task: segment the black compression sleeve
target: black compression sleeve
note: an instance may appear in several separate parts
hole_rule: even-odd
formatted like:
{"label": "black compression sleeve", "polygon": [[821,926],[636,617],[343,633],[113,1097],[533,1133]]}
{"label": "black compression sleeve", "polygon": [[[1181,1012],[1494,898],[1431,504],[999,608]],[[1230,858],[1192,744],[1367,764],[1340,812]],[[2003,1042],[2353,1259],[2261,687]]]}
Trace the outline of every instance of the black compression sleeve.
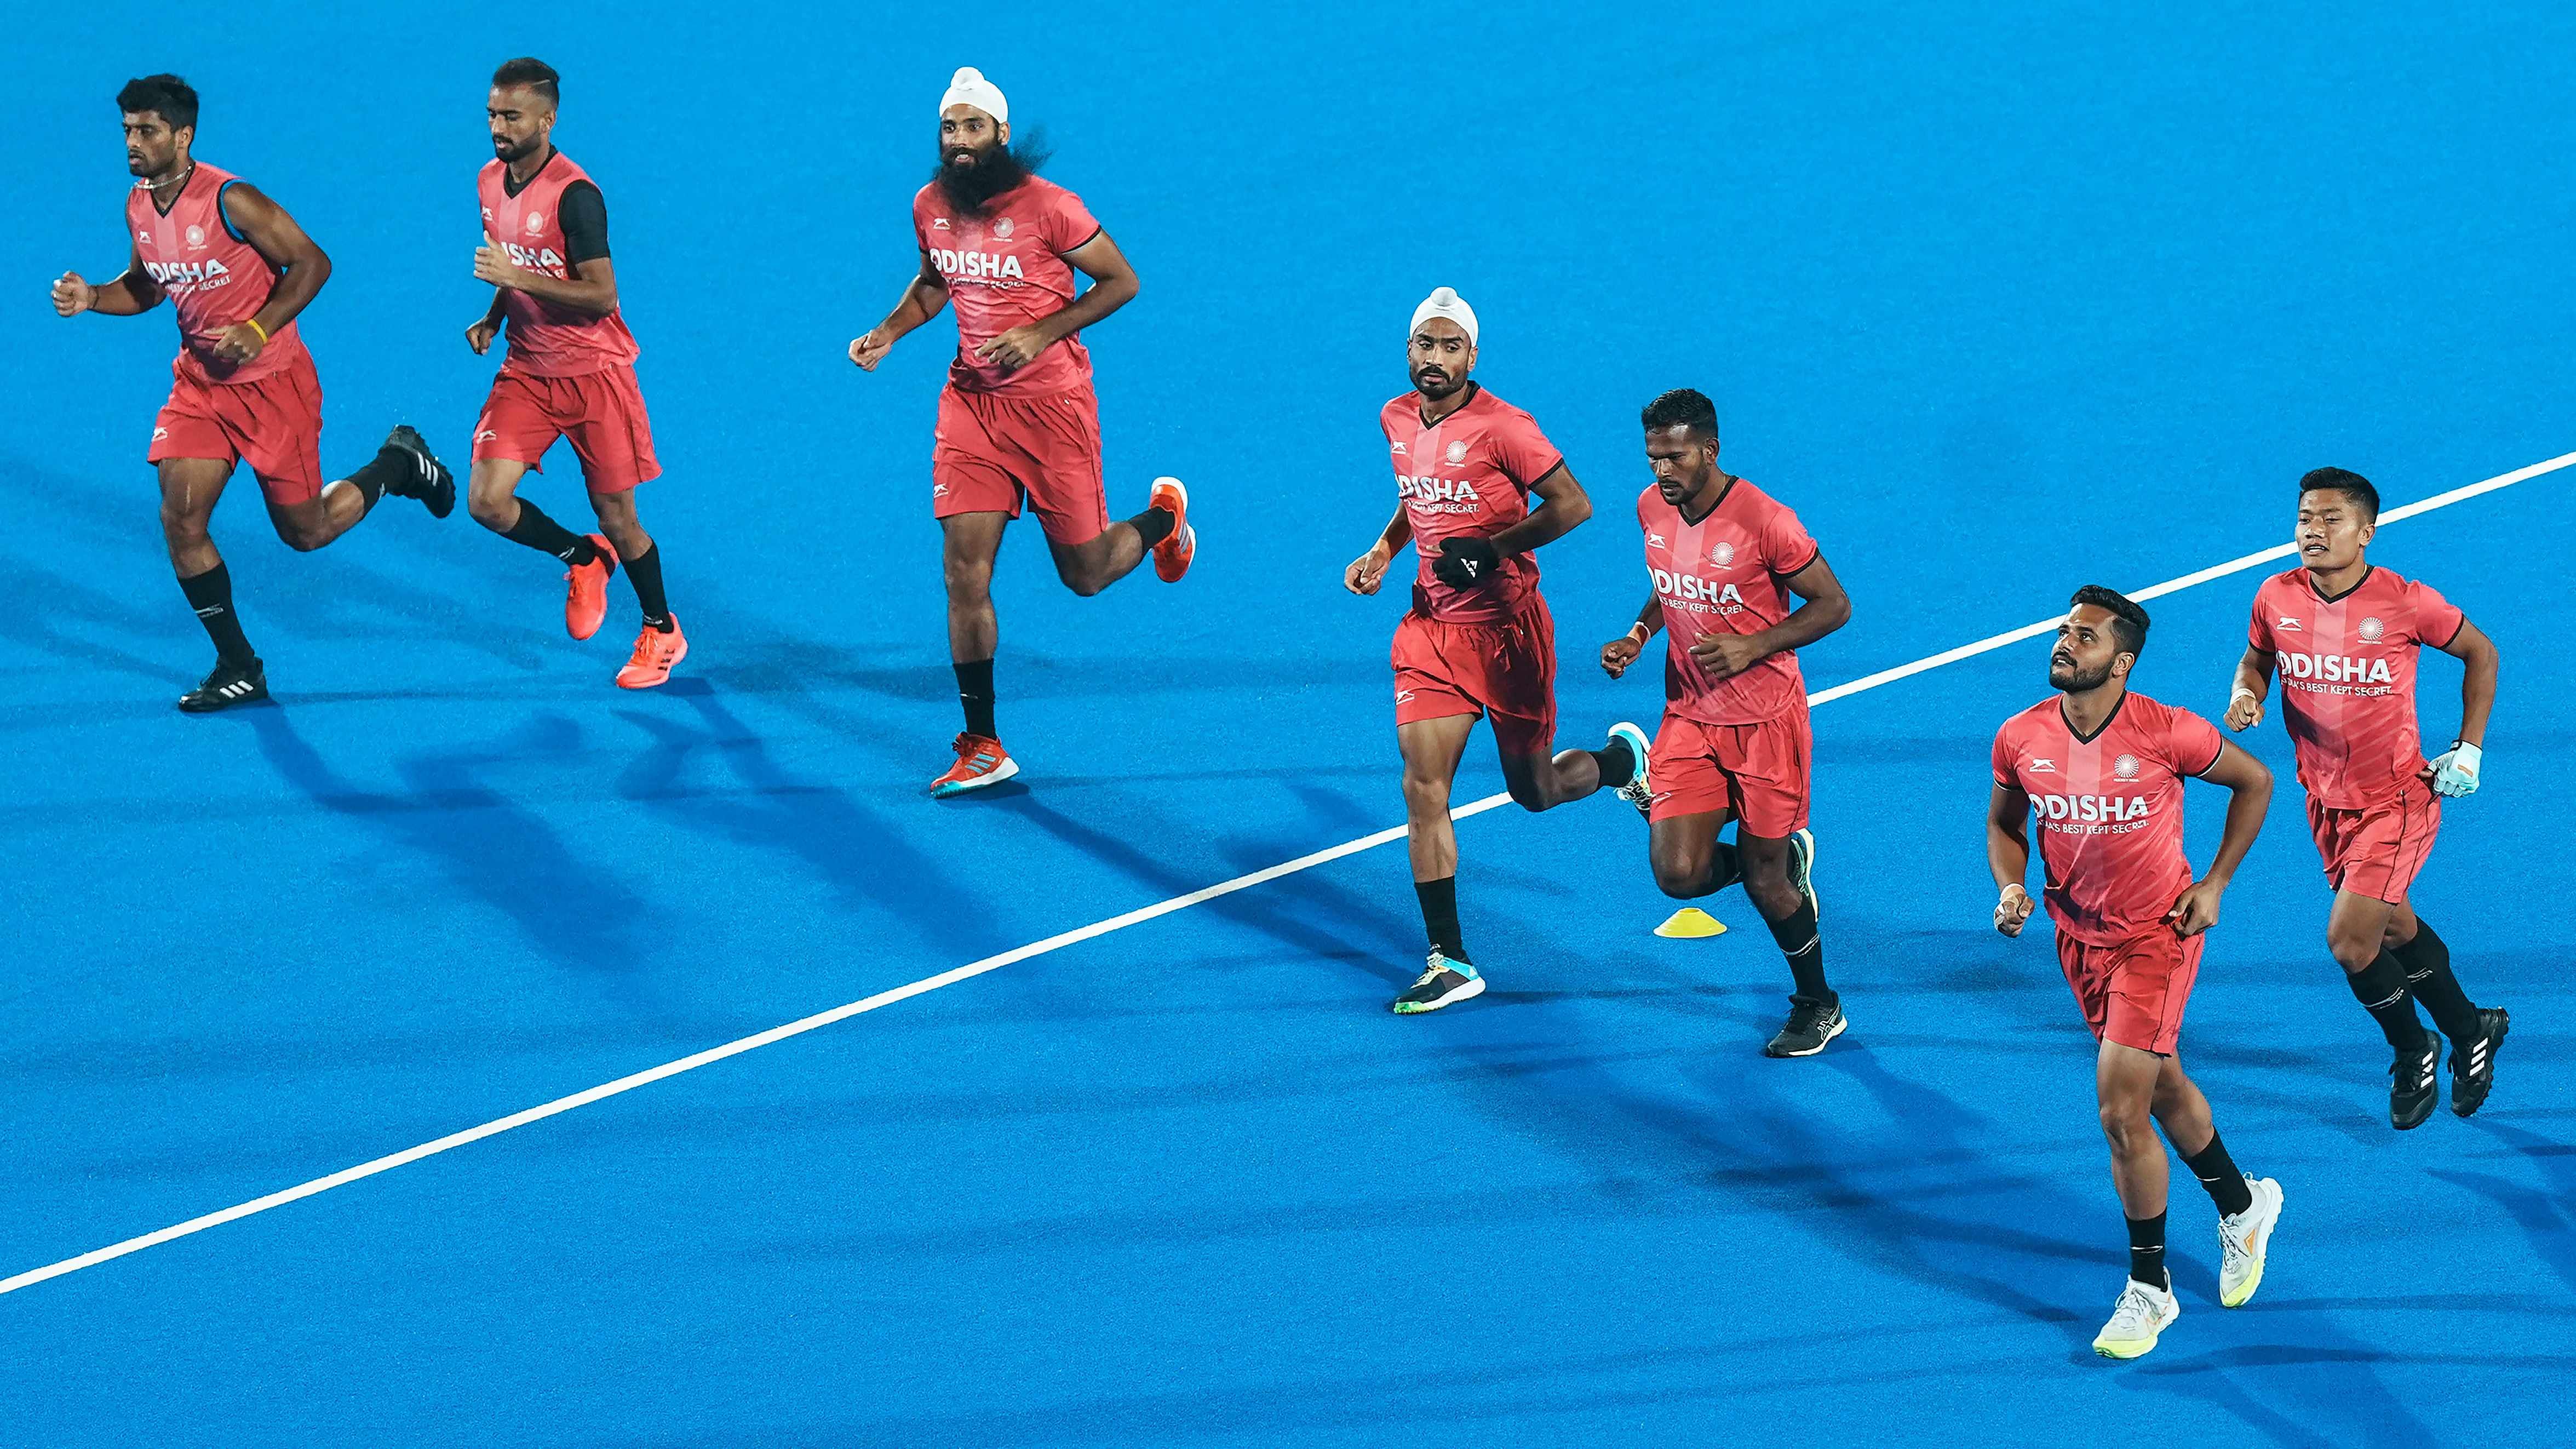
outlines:
{"label": "black compression sleeve", "polygon": [[608,224],[603,195],[594,183],[584,180],[575,182],[565,188],[558,201],[559,223],[566,238],[567,261],[576,264],[609,256]]}

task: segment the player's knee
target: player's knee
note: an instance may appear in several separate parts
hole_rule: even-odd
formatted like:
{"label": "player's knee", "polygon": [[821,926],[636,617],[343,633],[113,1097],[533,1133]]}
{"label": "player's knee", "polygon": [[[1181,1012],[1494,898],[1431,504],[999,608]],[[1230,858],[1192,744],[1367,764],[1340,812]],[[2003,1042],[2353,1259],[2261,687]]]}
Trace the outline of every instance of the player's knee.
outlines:
{"label": "player's knee", "polygon": [[1748,853],[1740,857],[1743,874],[1743,888],[1748,898],[1767,920],[1778,920],[1794,914],[1802,903],[1802,898],[1789,881],[1785,860]]}
{"label": "player's knee", "polygon": [[1057,564],[1060,579],[1069,590],[1079,597],[1093,597],[1102,592],[1111,581],[1105,570],[1098,567],[1088,557],[1078,554],[1059,556]]}
{"label": "player's knee", "polygon": [[2330,954],[2349,974],[2362,971],[2375,961],[2383,948],[2383,942],[2379,936],[2356,930],[2329,928],[2327,943]]}
{"label": "player's knee", "polygon": [[1677,899],[1694,899],[1706,884],[1709,873],[1709,861],[1704,857],[1691,857],[1679,855],[1656,855],[1651,858],[1652,871],[1658,888],[1667,896]]}
{"label": "player's knee", "polygon": [[208,541],[209,516],[202,511],[174,507],[165,501],[160,512],[160,521],[167,542],[173,549],[202,545]]}
{"label": "player's knee", "polygon": [[1409,812],[1417,816],[1432,814],[1445,814],[1448,808],[1451,790],[1450,782],[1435,775],[1407,770],[1402,777],[1402,788]]}
{"label": "player's knee", "polygon": [[947,597],[952,604],[979,607],[989,604],[992,570],[989,562],[952,558],[945,563],[944,578]]}
{"label": "player's knee", "polygon": [[298,523],[280,521],[277,528],[281,540],[297,552],[311,552],[322,548],[330,541],[330,537],[318,528]]}
{"label": "player's knee", "polygon": [[517,508],[512,490],[477,486],[468,491],[468,514],[477,522],[496,532],[505,532],[516,520]]}
{"label": "player's knee", "polygon": [[2100,1102],[2099,1119],[2106,1138],[2115,1152],[2125,1153],[2142,1141],[2142,1134],[2152,1134],[2150,1115],[2143,1099],[2123,1094]]}

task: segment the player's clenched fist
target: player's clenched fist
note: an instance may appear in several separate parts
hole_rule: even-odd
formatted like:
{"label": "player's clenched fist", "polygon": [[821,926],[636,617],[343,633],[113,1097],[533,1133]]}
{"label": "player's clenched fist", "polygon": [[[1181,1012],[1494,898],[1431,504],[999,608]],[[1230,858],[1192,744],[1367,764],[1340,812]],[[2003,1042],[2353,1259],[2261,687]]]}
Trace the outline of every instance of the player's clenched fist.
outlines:
{"label": "player's clenched fist", "polygon": [[893,339],[881,329],[874,329],[851,342],[848,351],[849,359],[863,371],[874,371],[890,350]]}
{"label": "player's clenched fist", "polygon": [[1346,567],[1345,586],[1350,592],[1360,595],[1373,595],[1378,592],[1391,559],[1391,552],[1380,542]]}
{"label": "player's clenched fist", "polygon": [[499,331],[498,325],[487,316],[470,324],[465,333],[470,348],[477,355],[485,355]]}
{"label": "player's clenched fist", "polygon": [[53,283],[50,294],[59,316],[70,317],[88,309],[91,304],[91,289],[77,273],[67,272]]}
{"label": "player's clenched fist", "polygon": [[1622,676],[1641,654],[1647,637],[1640,627],[1602,646],[1600,662],[1606,673],[1614,679]]}
{"label": "player's clenched fist", "polygon": [[487,235],[484,243],[475,249],[473,275],[479,280],[501,287],[515,286],[522,272],[512,262],[508,253],[497,240]]}
{"label": "player's clenched fist", "polygon": [[249,321],[229,324],[219,336],[212,352],[219,360],[237,365],[255,358],[265,348],[267,336]]}
{"label": "player's clenched fist", "polygon": [[2224,885],[2214,880],[2202,880],[2189,887],[2178,899],[2165,918],[2180,936],[2189,937],[2207,930],[2218,923]]}
{"label": "player's clenched fist", "polygon": [[2016,883],[2003,888],[1994,912],[1994,922],[1997,930],[2008,937],[2017,937],[2036,906],[2023,885]]}
{"label": "player's clenched fist", "polygon": [[2240,732],[2259,724],[2265,713],[2263,701],[2249,691],[2240,690],[2232,698],[2224,718],[2231,731]]}

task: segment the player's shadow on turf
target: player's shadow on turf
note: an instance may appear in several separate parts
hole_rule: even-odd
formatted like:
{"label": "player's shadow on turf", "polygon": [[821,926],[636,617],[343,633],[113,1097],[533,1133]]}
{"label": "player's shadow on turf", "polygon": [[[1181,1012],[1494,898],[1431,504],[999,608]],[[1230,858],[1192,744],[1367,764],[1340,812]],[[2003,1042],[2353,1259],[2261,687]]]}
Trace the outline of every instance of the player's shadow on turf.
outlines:
{"label": "player's shadow on turf", "polygon": [[2572,1290],[2576,1290],[2576,1157],[2568,1156],[2569,1148],[2501,1121],[2476,1121],[2473,1125],[2499,1140],[2509,1151],[2533,1163],[2544,1183],[2536,1188],[2494,1174],[2434,1168],[2429,1174],[2485,1197],[2502,1209],[2526,1235],[2532,1250]]}
{"label": "player's shadow on turf", "polygon": [[[776,764],[761,737],[725,706],[717,690],[702,680],[675,681],[664,693],[685,703],[699,717],[696,725],[642,709],[619,709],[618,716],[650,736],[652,744],[619,774],[618,793],[690,830],[793,856],[854,908],[881,909],[916,929],[936,949],[950,954],[988,950],[976,912],[959,910],[944,867],[908,845],[903,835],[839,787],[798,779]],[[712,757],[744,788],[722,794],[684,783],[692,760]]]}
{"label": "player's shadow on turf", "polygon": [[424,752],[394,762],[405,784],[396,791],[372,791],[344,779],[296,729],[287,710],[252,711],[248,721],[261,750],[281,777],[322,808],[373,829],[399,852],[386,864],[407,892],[457,886],[513,921],[536,948],[557,961],[617,977],[631,975],[650,950],[637,931],[650,912],[649,903],[625,887],[613,872],[578,861],[549,821],[479,779],[486,768],[578,758],[580,728],[564,716],[541,716],[491,747]]}

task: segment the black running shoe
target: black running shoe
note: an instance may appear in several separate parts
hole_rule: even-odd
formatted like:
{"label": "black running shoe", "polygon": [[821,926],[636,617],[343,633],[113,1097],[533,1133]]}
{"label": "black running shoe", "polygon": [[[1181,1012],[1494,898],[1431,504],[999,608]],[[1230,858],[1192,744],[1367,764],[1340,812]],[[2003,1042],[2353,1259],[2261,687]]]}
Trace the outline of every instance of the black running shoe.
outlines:
{"label": "black running shoe", "polygon": [[1428,954],[1426,969],[1413,985],[1391,1004],[1391,1009],[1398,1014],[1416,1014],[1436,1010],[1481,994],[1487,986],[1472,964],[1447,958],[1443,952],[1435,949]]}
{"label": "black running shoe", "polygon": [[408,425],[398,425],[389,435],[383,447],[406,453],[410,467],[387,485],[387,490],[398,496],[421,499],[434,518],[445,519],[452,511],[457,494],[451,471],[433,455],[421,435]]}
{"label": "black running shoe", "polygon": [[1829,1042],[1846,1030],[1848,1023],[1837,1001],[1829,1003],[1815,998],[1793,995],[1791,1009],[1785,1025],[1765,1047],[1765,1055],[1774,1058],[1804,1057],[1820,1053]]}
{"label": "black running shoe", "polygon": [[2430,1116],[2438,1100],[2437,1071],[2441,1053],[2440,1037],[2428,1031],[2420,1054],[2400,1049],[2390,1069],[2392,1080],[2390,1111],[2392,1126],[2399,1130],[2407,1130],[2419,1126]]}
{"label": "black running shoe", "polygon": [[240,663],[219,659],[214,668],[195,689],[181,696],[176,703],[182,711],[194,713],[213,712],[269,698],[262,662],[254,657]]}
{"label": "black running shoe", "polygon": [[2452,1056],[2453,1083],[2452,1108],[2456,1115],[2465,1118],[2474,1114],[2483,1104],[2492,1089],[2496,1054],[2509,1029],[2509,1013],[2502,1008],[2485,1008],[2478,1011],[2482,1032],[2469,1042],[2454,1045]]}

